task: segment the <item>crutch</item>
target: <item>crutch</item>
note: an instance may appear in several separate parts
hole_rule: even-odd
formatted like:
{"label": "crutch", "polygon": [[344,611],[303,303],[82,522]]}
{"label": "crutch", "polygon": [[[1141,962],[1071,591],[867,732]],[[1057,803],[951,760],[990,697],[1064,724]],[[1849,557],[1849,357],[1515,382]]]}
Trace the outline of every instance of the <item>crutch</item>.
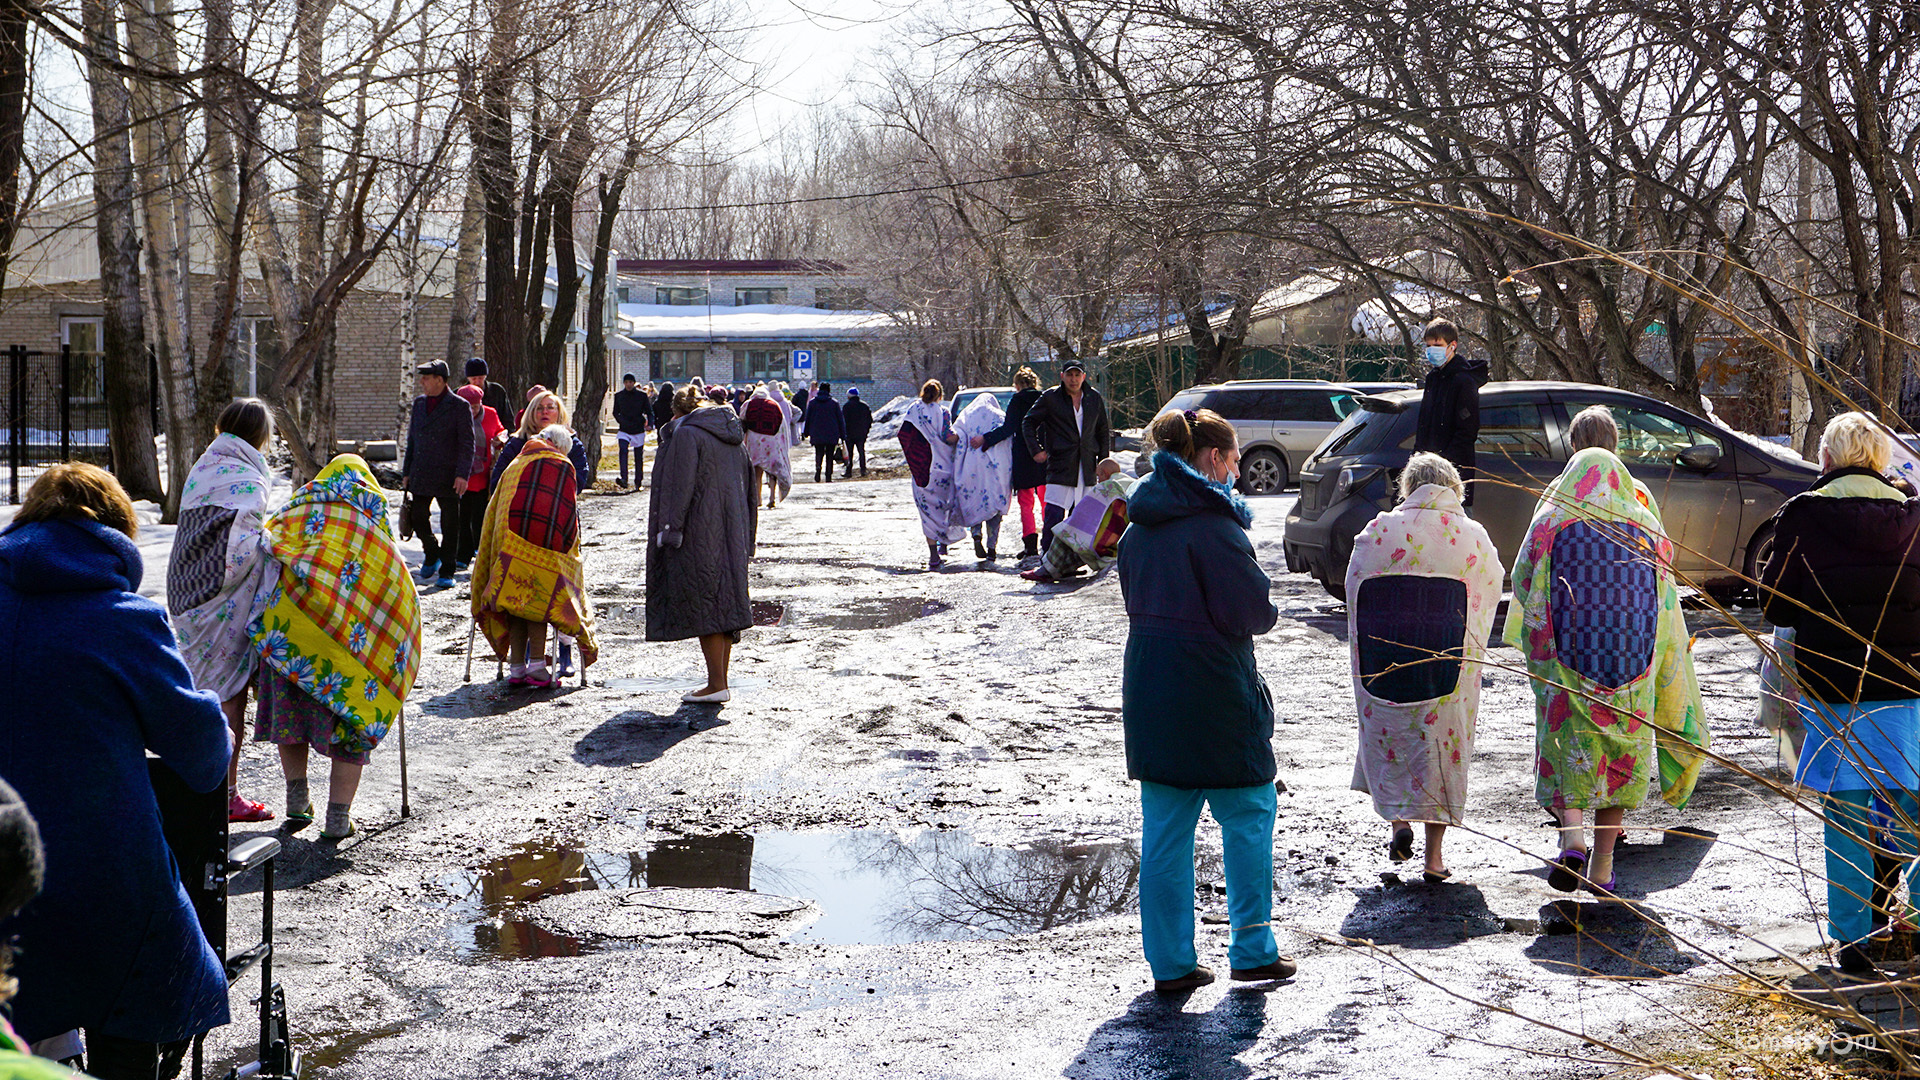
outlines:
{"label": "crutch", "polygon": [[410,817],[411,811],[410,807],[404,722],[405,706],[402,701],[397,723],[397,735],[400,760],[401,802],[400,814],[403,818]]}
{"label": "crutch", "polygon": [[472,667],[474,642],[477,629],[477,619],[470,616],[470,624],[469,635],[466,645],[466,656],[465,671],[462,682],[470,683]]}

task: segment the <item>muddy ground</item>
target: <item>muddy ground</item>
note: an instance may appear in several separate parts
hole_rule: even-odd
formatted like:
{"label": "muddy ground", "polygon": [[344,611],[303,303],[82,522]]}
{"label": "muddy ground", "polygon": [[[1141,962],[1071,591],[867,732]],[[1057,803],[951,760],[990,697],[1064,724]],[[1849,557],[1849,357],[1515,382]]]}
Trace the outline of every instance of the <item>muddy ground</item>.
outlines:
{"label": "muddy ground", "polygon": [[[1115,580],[1046,589],[1020,581],[1010,560],[978,566],[960,544],[947,571],[928,574],[905,480],[797,485],[789,502],[761,517],[754,581],[759,620],[735,651],[736,698],[724,708],[681,706],[678,695],[702,680],[696,645],[642,640],[645,493],[587,500],[584,543],[604,649],[586,684],[538,694],[507,690],[483,658],[465,683],[466,585],[426,595],[425,663],[406,725],[412,816],[401,818],[397,739],[378,750],[355,809],[363,833],[336,846],[288,833],[278,892],[281,976],[310,1077],[902,1077],[1603,1076],[1619,1070],[1599,1043],[1687,1058],[1710,1046],[1723,1012],[1709,985],[1781,951],[1802,956],[1819,944],[1811,914],[1822,886],[1794,861],[1820,857],[1812,820],[1725,768],[1712,766],[1689,810],[1643,809],[1618,866],[1627,908],[1554,908],[1542,866],[1555,844],[1531,798],[1532,704],[1524,679],[1505,670],[1488,674],[1470,805],[1475,830],[1448,843],[1454,882],[1434,887],[1385,860],[1386,827],[1349,785],[1354,741],[1344,611],[1305,576],[1286,574],[1280,543],[1289,496],[1256,500],[1255,540],[1283,617],[1257,648],[1280,718],[1275,744],[1285,785],[1276,840],[1276,928],[1300,971],[1292,982],[1237,989],[1224,981],[1179,999],[1152,995],[1132,912],[1138,808],[1122,764],[1118,674],[1126,627]],[[1778,774],[1775,746],[1752,728],[1755,653],[1746,640],[1701,613],[1697,655],[1720,751],[1752,771]],[[1214,832],[1203,828],[1201,960],[1225,971],[1226,934]],[[279,809],[281,785],[271,754],[249,748],[242,788]],[[257,877],[235,898],[235,939],[259,917]],[[244,1022],[220,1033],[216,1059],[253,1036]]]}

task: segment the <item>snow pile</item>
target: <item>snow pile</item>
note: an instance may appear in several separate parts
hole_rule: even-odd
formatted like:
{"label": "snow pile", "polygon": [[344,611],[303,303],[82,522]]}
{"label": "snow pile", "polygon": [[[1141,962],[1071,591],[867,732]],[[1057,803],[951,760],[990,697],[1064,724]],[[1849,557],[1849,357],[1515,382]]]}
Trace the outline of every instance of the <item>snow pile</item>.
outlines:
{"label": "snow pile", "polygon": [[1804,466],[1810,463],[1790,447],[1788,436],[1765,437],[1740,430],[1727,423],[1717,415],[1710,400],[1703,394],[1699,397],[1703,414],[1747,445],[1778,461]]}
{"label": "snow pile", "polygon": [[1381,344],[1398,344],[1402,341],[1400,328],[1393,318],[1395,310],[1408,326],[1417,329],[1432,319],[1447,303],[1447,298],[1438,293],[1411,284],[1399,284],[1394,289],[1388,299],[1375,298],[1360,305],[1352,318],[1351,329],[1369,342]]}
{"label": "snow pile", "polygon": [[874,410],[873,419],[873,426],[869,434],[870,441],[896,438],[905,414],[919,398],[908,395],[901,395],[891,400],[878,409]]}

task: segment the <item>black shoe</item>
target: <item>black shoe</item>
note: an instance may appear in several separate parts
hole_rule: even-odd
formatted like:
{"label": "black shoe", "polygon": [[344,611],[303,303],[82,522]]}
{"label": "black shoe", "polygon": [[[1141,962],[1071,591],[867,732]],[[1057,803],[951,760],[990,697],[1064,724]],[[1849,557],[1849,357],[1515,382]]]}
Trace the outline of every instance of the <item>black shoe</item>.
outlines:
{"label": "black shoe", "polygon": [[977,559],[984,561],[989,557],[986,549],[981,539],[977,537],[973,539],[973,546]]}
{"label": "black shoe", "polygon": [[1547,880],[1550,887],[1561,892],[1573,892],[1579,886],[1580,878],[1585,872],[1587,865],[1587,853],[1576,849],[1569,849],[1563,851],[1555,862]]}
{"label": "black shoe", "polygon": [[1865,977],[1879,975],[1879,969],[1863,949],[1858,944],[1850,944],[1841,947],[1838,951],[1839,969],[1845,974]]}
{"label": "black shoe", "polygon": [[1412,858],[1414,836],[1411,828],[1402,828],[1394,832],[1389,847],[1389,855],[1390,861],[1397,863],[1408,861]]}
{"label": "black shoe", "polygon": [[1157,993],[1176,993],[1188,991],[1210,984],[1216,980],[1213,971],[1201,965],[1185,976],[1167,980],[1155,980],[1154,988]]}
{"label": "black shoe", "polygon": [[1039,553],[1037,547],[1037,534],[1030,533],[1023,536],[1023,543],[1021,559],[1037,557]]}
{"label": "black shoe", "polygon": [[1242,982],[1283,980],[1293,978],[1297,969],[1296,962],[1291,958],[1282,956],[1272,963],[1258,968],[1246,969],[1232,969],[1230,974],[1233,980]]}

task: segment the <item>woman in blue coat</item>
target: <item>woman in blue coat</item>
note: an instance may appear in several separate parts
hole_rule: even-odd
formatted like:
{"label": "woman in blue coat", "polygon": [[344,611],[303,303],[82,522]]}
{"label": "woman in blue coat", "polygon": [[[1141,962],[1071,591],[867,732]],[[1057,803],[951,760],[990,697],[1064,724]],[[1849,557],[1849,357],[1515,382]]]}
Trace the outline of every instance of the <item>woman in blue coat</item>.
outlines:
{"label": "woman in blue coat", "polygon": [[1130,526],[1121,541],[1117,567],[1130,625],[1123,666],[1122,710],[1129,778],[1141,781],[1143,824],[1140,888],[1143,947],[1159,992],[1180,992],[1213,982],[1213,972],[1198,964],[1194,941],[1194,831],[1204,805],[1222,827],[1224,867],[1233,937],[1229,955],[1233,980],[1255,981],[1291,978],[1294,960],[1280,956],[1270,923],[1276,766],[1271,747],[1273,712],[1270,694],[1255,665],[1252,636],[1270,631],[1278,614],[1247,533],[1252,511],[1232,489],[1240,457],[1234,427],[1211,410],[1167,413],[1153,423],[1154,469],[1129,498]]}
{"label": "woman in blue coat", "polygon": [[62,464],[49,469],[35,484],[0,541],[0,674],[8,686],[34,688],[0,698],[0,775],[18,791],[40,826],[45,852],[45,890],[15,917],[0,922],[0,939],[18,938],[14,1027],[30,1043],[83,1028],[94,1075],[154,1074],[144,1063],[184,1049],[184,1041],[229,1021],[225,971],[199,926],[166,845],[145,754],[150,750],[196,791],[214,792],[223,785],[232,742],[216,694],[197,691],[159,605],[136,594],[144,563],[132,540],[136,525],[128,497],[110,474],[89,464]]}

